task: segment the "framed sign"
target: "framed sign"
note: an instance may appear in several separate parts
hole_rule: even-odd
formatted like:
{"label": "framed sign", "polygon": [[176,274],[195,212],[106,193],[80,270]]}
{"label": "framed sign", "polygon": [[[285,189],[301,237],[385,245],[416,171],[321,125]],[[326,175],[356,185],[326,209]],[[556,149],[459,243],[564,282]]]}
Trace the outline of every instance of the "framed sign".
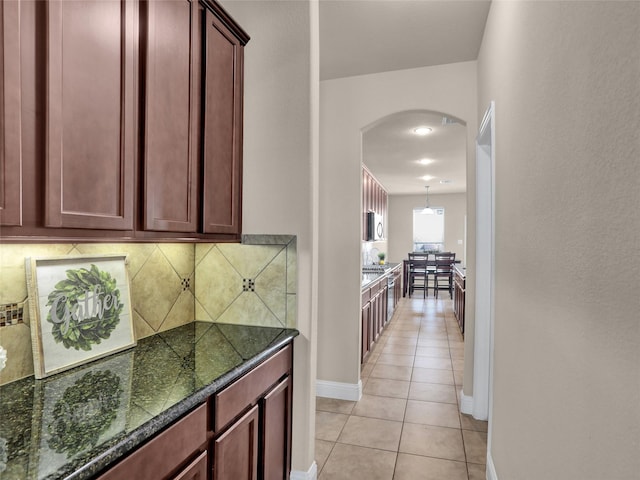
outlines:
{"label": "framed sign", "polygon": [[31,328],[35,378],[41,378],[125,349],[135,345],[135,340],[132,319],[126,255],[92,256],[53,258],[26,258],[27,280],[31,318]]}

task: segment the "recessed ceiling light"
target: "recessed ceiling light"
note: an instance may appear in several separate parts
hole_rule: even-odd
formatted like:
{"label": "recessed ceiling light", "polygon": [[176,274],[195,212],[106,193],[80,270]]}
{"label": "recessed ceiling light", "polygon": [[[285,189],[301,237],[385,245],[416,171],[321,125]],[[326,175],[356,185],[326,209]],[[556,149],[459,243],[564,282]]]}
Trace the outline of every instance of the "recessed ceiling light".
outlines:
{"label": "recessed ceiling light", "polygon": [[419,178],[425,181],[429,181],[433,179],[434,177],[429,175],[425,175],[420,177]]}
{"label": "recessed ceiling light", "polygon": [[415,128],[414,128],[413,132],[417,135],[422,136],[424,136],[432,132],[432,128],[424,126],[420,126]]}
{"label": "recessed ceiling light", "polygon": [[441,184],[452,184],[453,182],[453,181],[449,179],[445,179],[440,181]]}
{"label": "recessed ceiling light", "polygon": [[434,162],[434,160],[426,158],[421,158],[423,159],[418,160],[418,163],[422,165],[428,165]]}

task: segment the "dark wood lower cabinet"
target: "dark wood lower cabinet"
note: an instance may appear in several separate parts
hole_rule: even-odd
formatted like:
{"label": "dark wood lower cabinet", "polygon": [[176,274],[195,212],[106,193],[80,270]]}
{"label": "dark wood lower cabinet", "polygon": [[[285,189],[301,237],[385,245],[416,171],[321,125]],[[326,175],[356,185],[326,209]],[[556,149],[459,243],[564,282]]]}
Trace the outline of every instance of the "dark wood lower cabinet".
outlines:
{"label": "dark wood lower cabinet", "polygon": [[466,274],[464,269],[456,267],[454,271],[453,279],[454,283],[454,313],[463,336],[465,332],[465,302],[466,280]]}
{"label": "dark wood lower cabinet", "polygon": [[[214,421],[213,476],[213,480],[251,480],[255,478],[262,480],[288,480],[290,471],[292,380],[292,346],[287,346],[213,397]],[[250,467],[256,462],[256,468]],[[230,422],[234,418],[241,419]]]}
{"label": "dark wood lower cabinet", "polygon": [[186,478],[198,478],[193,476],[179,477],[184,473],[193,470],[191,463],[183,467],[190,459],[197,455],[199,460],[203,457],[206,465],[207,454],[206,450],[207,442],[207,405],[202,405],[156,436],[98,478],[98,480],[126,480],[130,479],[143,480],[152,480]]}
{"label": "dark wood lower cabinet", "polygon": [[365,362],[369,354],[389,320],[388,313],[388,293],[387,276],[383,277],[375,281],[362,291],[361,332],[361,363]]}
{"label": "dark wood lower cabinet", "polygon": [[362,307],[361,318],[361,363],[364,363],[367,359],[369,354],[370,348],[369,338],[371,310],[371,305],[368,299],[365,305],[364,303]]}
{"label": "dark wood lower cabinet", "polygon": [[262,456],[261,463],[263,470],[263,480],[282,480],[289,479],[290,469],[291,420],[292,384],[291,378],[287,377],[266,395],[263,402],[263,417],[261,437],[261,446]]}
{"label": "dark wood lower cabinet", "polygon": [[287,345],[244,375],[210,397],[207,401],[160,433],[99,476],[98,480],[288,480],[290,473],[291,455],[292,399],[292,371],[293,345]]}
{"label": "dark wood lower cabinet", "polygon": [[176,476],[174,480],[207,480],[207,452],[203,452],[190,464],[181,472]]}
{"label": "dark wood lower cabinet", "polygon": [[237,421],[228,428],[224,433],[214,440],[213,455],[213,480],[258,480],[258,456],[259,444],[258,440],[259,424],[259,407],[256,405]]}

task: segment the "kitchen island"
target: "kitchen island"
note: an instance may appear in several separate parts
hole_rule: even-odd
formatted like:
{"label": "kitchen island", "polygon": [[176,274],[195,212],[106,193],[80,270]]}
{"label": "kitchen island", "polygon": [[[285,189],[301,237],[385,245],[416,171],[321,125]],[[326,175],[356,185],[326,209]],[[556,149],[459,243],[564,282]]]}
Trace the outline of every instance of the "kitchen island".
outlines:
{"label": "kitchen island", "polygon": [[[0,479],[56,479],[121,478],[108,475],[112,466],[121,467],[145,450],[156,454],[152,460],[139,458],[132,466],[130,479],[153,475],[157,478],[176,478],[196,460],[213,472],[212,478],[225,478],[224,465],[213,462],[213,457],[224,449],[223,439],[230,437],[235,425],[253,413],[254,423],[250,430],[255,438],[255,448],[264,448],[264,439],[258,440],[258,432],[271,425],[267,407],[269,395],[281,393],[276,404],[285,406],[275,417],[285,416],[284,424],[276,427],[290,446],[290,412],[292,344],[298,330],[201,322],[192,323],[142,339],[131,349],[41,380],[30,377],[0,387],[2,414],[0,425]],[[171,461],[172,451],[180,449],[180,440],[173,445],[168,435],[182,424],[191,428],[195,419],[205,421],[194,426],[202,432],[192,451],[173,466],[169,464],[166,477],[153,472],[156,465]],[[284,457],[280,463],[290,458],[289,452],[280,452]],[[154,441],[164,436],[165,447]],[[275,467],[288,469],[287,465]]]}

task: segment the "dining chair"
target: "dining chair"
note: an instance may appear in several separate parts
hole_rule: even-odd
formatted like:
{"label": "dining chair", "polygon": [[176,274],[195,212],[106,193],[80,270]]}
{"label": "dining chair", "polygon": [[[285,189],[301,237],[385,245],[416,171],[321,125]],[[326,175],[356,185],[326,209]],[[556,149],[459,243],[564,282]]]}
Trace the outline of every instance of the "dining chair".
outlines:
{"label": "dining chair", "polygon": [[408,254],[409,261],[408,288],[409,297],[411,297],[414,290],[423,290],[423,298],[427,297],[429,285],[429,258],[428,254],[417,252],[413,252]]}
{"label": "dining chair", "polygon": [[435,270],[433,274],[434,278],[434,294],[437,299],[439,290],[448,290],[451,298],[453,298],[453,265],[455,261],[455,253],[451,252],[440,252],[435,254]]}

